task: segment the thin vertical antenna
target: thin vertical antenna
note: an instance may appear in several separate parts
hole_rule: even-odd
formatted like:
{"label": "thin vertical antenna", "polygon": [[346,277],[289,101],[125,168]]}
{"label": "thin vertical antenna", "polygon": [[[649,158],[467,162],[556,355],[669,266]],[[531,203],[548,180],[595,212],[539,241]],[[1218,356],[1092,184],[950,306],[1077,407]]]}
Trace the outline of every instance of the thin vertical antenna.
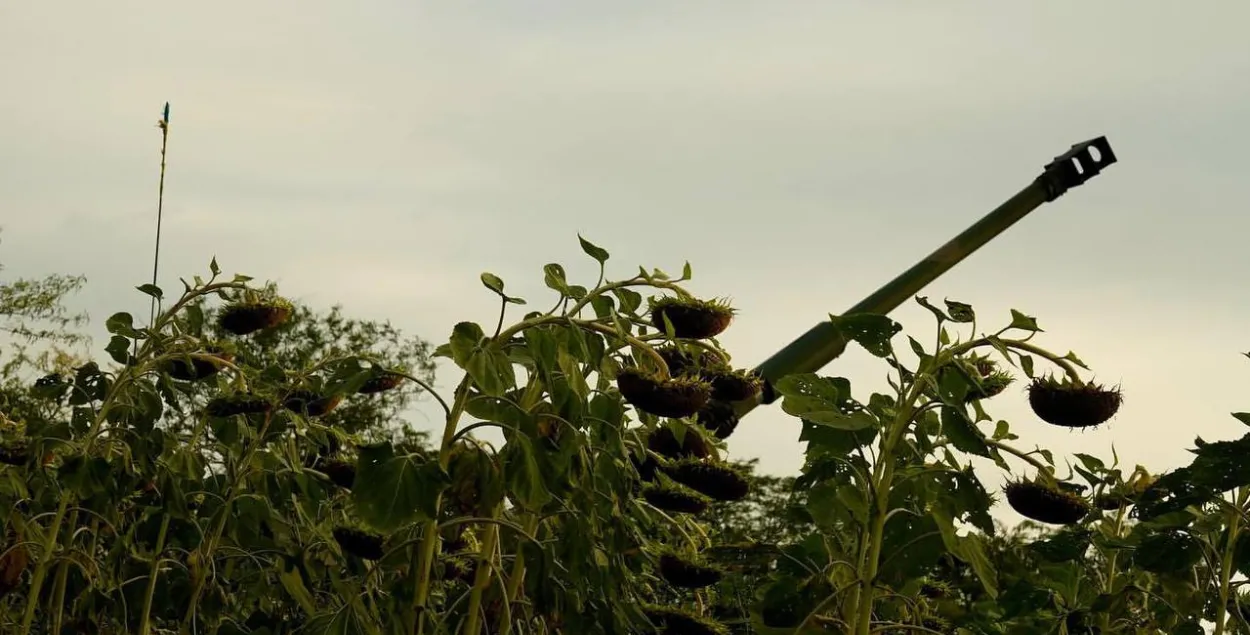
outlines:
{"label": "thin vertical antenna", "polygon": [[[161,230],[163,213],[163,196],[166,168],[166,154],[169,129],[170,106],[167,101],[164,106],[162,119],[157,123],[162,132],[161,158],[158,197],[158,212],[156,230],[152,282],[152,286],[157,286],[159,263]],[[151,300],[150,319],[150,324],[154,323],[158,304],[157,298],[153,296]]]}

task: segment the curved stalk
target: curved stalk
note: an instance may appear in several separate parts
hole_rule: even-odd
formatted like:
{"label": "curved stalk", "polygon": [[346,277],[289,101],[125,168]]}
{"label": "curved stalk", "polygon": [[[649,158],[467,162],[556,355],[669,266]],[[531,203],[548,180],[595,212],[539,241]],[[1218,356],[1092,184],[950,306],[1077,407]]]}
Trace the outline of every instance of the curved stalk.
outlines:
{"label": "curved stalk", "polygon": [[874,509],[869,533],[861,551],[858,573],[858,583],[851,589],[849,607],[854,612],[848,621],[856,635],[870,635],[872,613],[875,601],[873,585],[879,570],[885,525],[889,514],[889,495],[894,474],[893,460],[895,447],[903,437],[910,425],[915,412],[915,402],[923,394],[922,383],[915,382],[901,401],[898,413],[883,436],[873,475],[872,485]]}
{"label": "curved stalk", "polygon": [[229,510],[245,484],[245,479],[253,457],[261,445],[274,414],[270,412],[259,429],[254,442],[246,450],[240,462],[239,472],[232,481],[227,491],[215,525],[200,550],[200,557],[203,565],[194,578],[191,596],[181,624],[180,633],[187,635],[190,631],[198,605],[198,601],[203,591],[214,553],[230,517]]}
{"label": "curved stalk", "polygon": [[987,445],[1008,453],[1028,463],[1035,468],[1042,474],[1049,474],[1049,468],[1026,453],[1007,444],[988,438],[983,440]]}
{"label": "curved stalk", "polygon": [[[1104,584],[1103,593],[1113,593],[1118,556],[1118,550],[1112,550],[1107,556],[1107,566],[1104,578]],[[1113,533],[1115,537],[1120,538],[1123,526],[1123,521],[1126,515],[1127,507],[1122,504],[1117,512],[1113,527]],[[1104,632],[1109,632],[1111,624],[1111,615],[1104,613],[1099,617],[1100,627]]]}
{"label": "curved stalk", "polygon": [[[524,581],[526,563],[519,550],[515,557],[511,574],[508,579],[505,600],[505,606],[511,616],[511,606],[516,600]],[[526,534],[536,540],[539,523],[538,517],[530,512],[525,519],[524,530]],[[512,622],[510,618],[502,629],[500,635],[510,635],[512,630]]]}
{"label": "curved stalk", "polygon": [[[1238,533],[1240,529],[1240,514],[1229,514],[1228,525],[1228,536],[1224,551],[1221,564],[1219,583],[1219,602],[1216,608],[1214,635],[1223,635],[1226,628],[1227,605],[1230,594],[1230,582],[1233,574],[1234,565],[1233,561],[1238,540]],[[1235,501],[1235,505],[1238,510],[1242,510],[1250,497],[1250,487],[1243,487],[1238,489]]]}
{"label": "curved stalk", "polygon": [[[441,509],[442,497],[441,492],[435,499],[433,507],[435,513],[424,524],[422,541],[413,554],[413,570],[417,577],[412,604],[411,633],[423,633],[425,621],[425,606],[428,601],[431,571],[440,540],[438,532],[438,516]],[[450,452],[458,423],[466,408],[469,396],[470,376],[466,374],[455,390],[455,397],[446,419],[438,457],[440,467],[446,472],[450,461]]]}
{"label": "curved stalk", "polygon": [[45,580],[51,563],[51,555],[58,541],[58,536],[69,505],[70,496],[65,491],[60,498],[60,502],[52,522],[49,527],[42,546],[43,548],[40,559],[32,575],[31,586],[26,598],[26,605],[20,629],[23,635],[30,635],[35,613],[39,606],[40,591]]}
{"label": "curved stalk", "polygon": [[159,566],[171,518],[170,514],[165,514],[162,519],[157,538],[151,567],[145,593],[139,627],[139,635],[149,635],[151,631],[150,616],[157,582],[159,575]]}
{"label": "curved stalk", "polygon": [[[70,560],[66,560],[56,567],[56,579],[53,583],[53,600],[51,604],[56,608],[53,617],[53,632],[61,632],[61,621],[65,614],[65,586],[69,583],[70,567]],[[70,527],[69,546],[74,547],[74,527],[78,526],[78,510],[70,510],[70,518],[66,525]]]}
{"label": "curved stalk", "polygon": [[481,604],[483,593],[490,583],[493,567],[493,561],[499,535],[499,525],[490,524],[479,551],[479,558],[473,587],[470,596],[465,625],[463,631],[464,635],[478,635],[481,627],[480,616]]}

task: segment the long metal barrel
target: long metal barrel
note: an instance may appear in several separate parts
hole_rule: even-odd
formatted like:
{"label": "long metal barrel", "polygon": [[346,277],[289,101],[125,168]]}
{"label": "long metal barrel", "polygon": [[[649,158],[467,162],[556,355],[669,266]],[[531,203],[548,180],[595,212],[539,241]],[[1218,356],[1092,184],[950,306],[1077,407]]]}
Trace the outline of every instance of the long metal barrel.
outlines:
{"label": "long metal barrel", "polygon": [[[1057,157],[1045,166],[1043,172],[1027,186],[980,220],[925,258],[846,311],[842,315],[859,313],[888,314],[941,275],[1038,207],[1059,197],[1071,188],[1085,183],[1117,160],[1105,136],[1073,145],[1069,151]],[[754,370],[764,379],[765,389],[756,399],[735,404],[735,409],[742,417],[759,405],[772,403],[777,397],[772,387],[778,379],[787,375],[816,372],[843,353],[847,343],[829,321],[815,326],[763,362]]]}

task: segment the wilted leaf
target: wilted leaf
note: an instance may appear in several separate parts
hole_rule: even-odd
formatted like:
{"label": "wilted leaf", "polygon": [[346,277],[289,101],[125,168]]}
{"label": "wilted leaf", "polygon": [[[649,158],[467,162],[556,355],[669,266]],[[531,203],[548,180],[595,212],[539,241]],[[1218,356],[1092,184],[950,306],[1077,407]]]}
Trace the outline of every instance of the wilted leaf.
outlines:
{"label": "wilted leaf", "polygon": [[389,442],[360,446],[355,481],[368,487],[354,487],[351,495],[357,513],[362,520],[379,531],[392,531],[410,522],[431,517],[435,512],[434,503],[437,496],[447,484],[447,478],[435,461],[427,461],[416,455],[397,455]]}

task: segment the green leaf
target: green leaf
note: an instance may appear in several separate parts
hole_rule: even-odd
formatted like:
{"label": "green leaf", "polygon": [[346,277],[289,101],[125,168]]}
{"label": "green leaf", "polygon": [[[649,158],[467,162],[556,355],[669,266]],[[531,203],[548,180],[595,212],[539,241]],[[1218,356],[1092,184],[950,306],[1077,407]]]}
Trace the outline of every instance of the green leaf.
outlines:
{"label": "green leaf", "polygon": [[613,298],[605,295],[600,295],[593,298],[590,303],[594,311],[597,318],[602,319],[610,318],[613,314],[615,307]]}
{"label": "green leaf", "polygon": [[316,613],[316,605],[311,594],[304,584],[303,579],[297,567],[285,562],[278,577],[281,583],[291,598],[295,600],[304,611],[310,616]]}
{"label": "green leaf", "polygon": [[1033,317],[1024,314],[1015,309],[1011,309],[1012,320],[1008,328],[1012,328],[1024,330],[1032,332],[1043,332]]}
{"label": "green leaf", "polygon": [[802,420],[802,428],[800,433],[799,440],[808,444],[808,457],[821,455],[844,456],[852,452],[857,448],[866,447],[876,439],[878,432],[876,428],[853,431],[841,430],[830,426]]}
{"label": "green leaf", "polygon": [[942,322],[950,320],[950,317],[943,311],[929,302],[928,298],[924,296],[916,296],[915,298],[916,302],[934,314],[940,326]]}
{"label": "green leaf", "polygon": [[690,262],[686,261],[683,266],[682,275],[682,280],[689,280],[692,276],[692,268]]}
{"label": "green leaf", "polygon": [[112,359],[120,364],[129,365],[131,360],[131,356],[130,349],[132,340],[122,335],[113,335],[105,349]]}
{"label": "green leaf", "polygon": [[637,315],[637,311],[641,307],[643,298],[640,294],[630,289],[622,288],[613,289],[612,293],[615,295],[620,305],[620,312],[626,315]]}
{"label": "green leaf", "polygon": [[1074,453],[1074,455],[1082,464],[1086,469],[1092,472],[1098,472],[1103,471],[1106,469],[1103,461],[1094,456],[1082,453]]}
{"label": "green leaf", "polygon": [[957,558],[971,565],[986,592],[993,598],[998,598],[996,574],[987,556],[982,542],[975,535],[969,536],[959,536],[954,526],[952,518],[940,509],[936,508],[930,510],[929,514],[936,523],[948,551]]}
{"label": "green leaf", "polygon": [[360,519],[378,531],[388,532],[414,521],[431,518],[435,512],[435,500],[448,483],[447,478],[436,462],[427,461],[416,455],[396,455],[392,443],[385,442],[360,446],[357,466],[356,483],[367,483],[368,487],[354,487],[351,496],[356,512]]}
{"label": "green leaf", "polygon": [[1235,412],[1231,415],[1242,423],[1246,425],[1250,426],[1250,412]]}
{"label": "green leaf", "polygon": [[230,454],[234,456],[241,456],[244,450],[242,442],[247,435],[247,423],[239,416],[209,419],[210,428],[216,441],[230,450]]}
{"label": "green leaf", "polygon": [[136,289],[158,300],[163,299],[163,291],[157,286],[149,283],[148,284],[141,285]]}
{"label": "green leaf", "polygon": [[110,477],[111,467],[108,461],[101,457],[84,457],[80,455],[66,456],[58,471],[59,481],[82,499],[86,499],[98,494],[104,493],[112,482]]}
{"label": "green leaf", "polygon": [[191,305],[183,309],[183,316],[186,321],[188,332],[197,337],[202,336],[205,319],[203,310],[199,306]]}
{"label": "green leaf", "polygon": [[564,268],[559,264],[555,263],[551,263],[544,266],[544,281],[546,286],[563,294],[567,295],[568,289],[568,285]]}
{"label": "green leaf", "polygon": [[839,333],[849,341],[855,341],[875,356],[884,358],[890,356],[892,352],[890,341],[902,329],[901,325],[895,322],[886,316],[866,313],[843,316],[830,315],[830,320]]}
{"label": "green leaf", "polygon": [[480,275],[480,279],[484,286],[502,297],[507,297],[504,291],[504,282],[497,276],[488,272],[484,272]]}
{"label": "green leaf", "polygon": [[109,333],[123,336],[133,338],[139,335],[138,331],[133,327],[133,317],[128,313],[124,312],[120,312],[112,315],[106,320],[105,325]]}
{"label": "green leaf", "polygon": [[1026,376],[1031,379],[1034,378],[1034,362],[1032,357],[1027,355],[1021,354],[1019,358],[1020,365]]}
{"label": "green leaf", "polygon": [[962,404],[972,386],[968,378],[953,364],[942,369],[938,376],[938,391],[943,402],[949,404]]}
{"label": "green leaf", "polygon": [[1173,635],[1205,635],[1207,632],[1198,619],[1188,619],[1177,624],[1172,631]]}
{"label": "green leaf", "polygon": [[476,395],[469,398],[466,405],[466,413],[483,421],[496,422],[515,427],[523,430],[532,423],[534,417],[515,403],[504,398],[484,395]]}
{"label": "green leaf", "polygon": [[588,396],[590,389],[582,373],[579,360],[567,351],[562,350],[559,354],[557,359],[562,372],[569,386],[578,397],[584,400]]}
{"label": "green leaf", "polygon": [[484,332],[480,326],[471,322],[460,322],[454,326],[452,335],[449,342],[451,356],[457,365],[466,370],[470,359],[485,337]]}
{"label": "green leaf", "polygon": [[952,321],[959,323],[970,323],[975,321],[975,313],[971,305],[960,302],[948,300],[943,300],[946,306]]}
{"label": "green leaf", "polygon": [[989,448],[985,442],[983,433],[972,423],[964,413],[957,409],[949,406],[942,406],[941,413],[942,431],[956,449],[983,457],[990,457]]}
{"label": "green leaf", "polygon": [[505,302],[512,304],[523,305],[527,303],[524,299],[507,295],[504,291],[504,283],[501,278],[489,272],[484,272],[479,276],[484,286],[503,298]]}
{"label": "green leaf", "polygon": [[923,575],[935,565],[945,550],[941,534],[934,520],[927,516],[918,516],[911,514],[894,514],[886,523],[882,538],[882,549],[879,576],[886,584],[901,586],[907,582]]}
{"label": "green leaf", "polygon": [[484,393],[494,396],[502,396],[506,391],[515,386],[515,373],[512,363],[507,354],[494,343],[490,343],[486,347],[475,349],[465,365],[465,369],[475,383]]}
{"label": "green leaf", "polygon": [[597,261],[600,265],[604,265],[609,258],[609,252],[585,239],[579,233],[578,237],[582,250],[588,255]]}
{"label": "green leaf", "polygon": [[[830,530],[849,523],[858,518],[866,517],[867,513],[866,503],[858,506],[845,504],[839,500],[839,487],[855,487],[848,484],[839,486],[838,481],[834,479],[829,479],[822,482],[818,482],[809,489],[802,505],[807,514],[816,525],[826,530]],[[846,496],[853,496],[849,491]]]}
{"label": "green leaf", "polygon": [[528,437],[516,436],[508,442],[500,452],[500,460],[508,489],[521,505],[529,509],[537,509],[543,506],[551,497],[545,485],[542,472],[534,454],[535,450]]}
{"label": "green leaf", "polygon": [[914,338],[909,336],[908,339],[910,345],[913,351],[922,362],[930,356],[925,351],[922,344]]}
{"label": "green leaf", "polygon": [[1066,355],[1061,358],[1069,361],[1078,366],[1087,370],[1090,368],[1073,352],[1069,351]]}
{"label": "green leaf", "polygon": [[996,441],[1018,439],[1019,437],[1010,432],[1010,428],[1009,423],[1005,420],[999,420],[992,436],[992,439]]}
{"label": "green leaf", "polygon": [[[840,379],[820,377],[813,373],[785,376],[776,383],[776,390],[784,397],[782,408],[787,413],[818,425],[826,425],[843,430],[852,431],[875,427],[877,423],[870,413],[853,410],[849,392],[849,382]],[[840,388],[840,383],[846,387],[845,395]]]}
{"label": "green leaf", "polygon": [[209,269],[211,273],[215,276],[220,275],[220,269],[216,260],[215,255],[210,261]]}
{"label": "green leaf", "polygon": [[1092,532],[1084,528],[1066,528],[1045,539],[1035,541],[1029,545],[1029,549],[1033,551],[1047,561],[1057,563],[1069,562],[1083,558],[1091,543]]}

